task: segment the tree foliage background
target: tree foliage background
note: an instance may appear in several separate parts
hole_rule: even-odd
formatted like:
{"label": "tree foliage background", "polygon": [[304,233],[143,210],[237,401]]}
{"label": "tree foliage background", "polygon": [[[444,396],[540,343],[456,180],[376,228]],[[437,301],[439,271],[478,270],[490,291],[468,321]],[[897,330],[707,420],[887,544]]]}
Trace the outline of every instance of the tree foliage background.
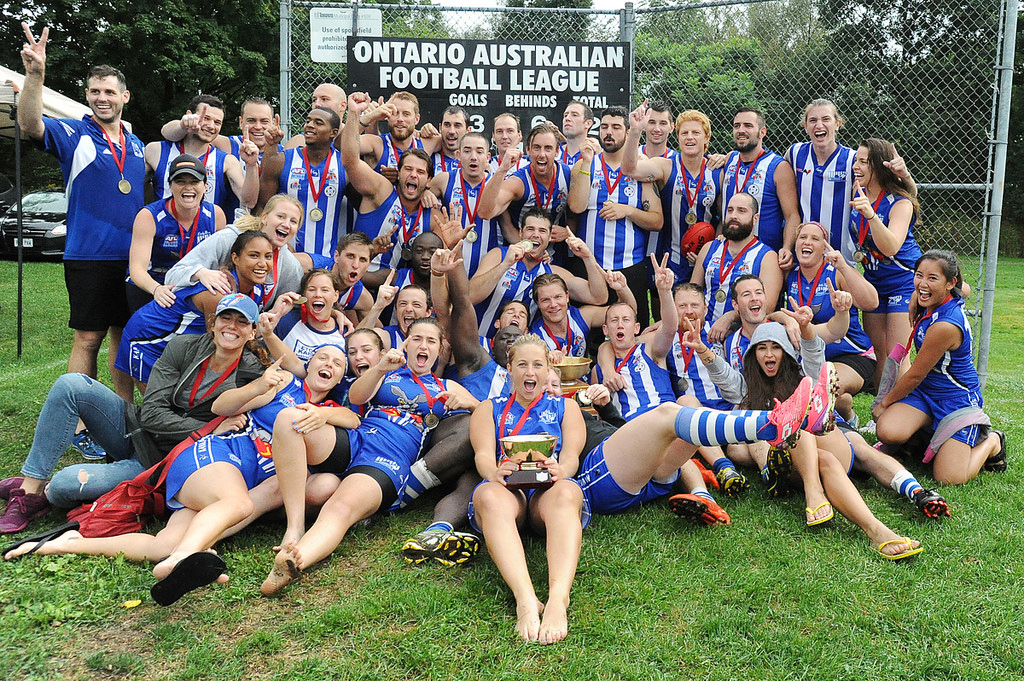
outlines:
{"label": "tree foliage background", "polygon": [[[729,149],[727,124],[736,106],[754,104],[769,112],[769,144],[778,150],[804,135],[798,124],[809,92],[841,102],[848,123],[840,138],[851,146],[868,134],[890,137],[903,150],[933,149],[912,155],[914,175],[930,182],[985,182],[986,146],[970,148],[970,177],[947,178],[948,158],[944,157],[942,140],[987,140],[992,81],[992,22],[959,22],[956,17],[998,10],[996,2],[985,3],[989,11],[965,0],[782,0],[744,6],[638,15],[634,100],[654,92],[671,101],[675,110],[693,107],[704,110],[714,123],[713,150]],[[4,4],[0,40],[10,48],[0,55],[0,62],[20,71],[21,20],[28,20],[37,33],[44,25],[51,27],[47,85],[80,101],[86,65],[107,62],[124,70],[133,96],[125,115],[145,142],[157,138],[161,123],[182,113],[189,99],[199,91],[219,95],[229,105],[224,129],[234,132],[238,103],[251,93],[276,101],[279,81],[278,3],[265,0],[228,0],[218,3],[186,3],[181,0],[95,0],[84,4],[67,0],[27,0],[20,5]],[[560,16],[554,24],[550,15],[492,14],[479,24],[446,20],[445,15],[422,0],[423,9],[385,11],[385,34],[400,36],[562,41],[618,39],[585,15]],[[1001,247],[1005,254],[1024,257],[1024,20],[1019,19],[1014,94]],[[28,153],[24,178],[27,189],[61,181],[55,165],[37,151]],[[509,7],[587,8],[590,0],[506,0]],[[941,74],[954,62],[967,98],[941,86]],[[317,78],[344,82],[344,65],[312,65]],[[0,172],[13,172],[11,144],[0,144]],[[894,114],[910,111],[910,123],[894,131]],[[303,99],[309,94],[296,88],[292,97]],[[911,83],[934,84],[925,90]],[[942,199],[955,204],[956,195]]]}

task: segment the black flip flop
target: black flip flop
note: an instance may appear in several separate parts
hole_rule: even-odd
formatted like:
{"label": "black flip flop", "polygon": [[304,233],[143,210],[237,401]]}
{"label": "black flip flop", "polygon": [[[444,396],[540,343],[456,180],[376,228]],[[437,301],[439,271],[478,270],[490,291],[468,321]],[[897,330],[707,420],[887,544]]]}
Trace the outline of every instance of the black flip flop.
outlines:
{"label": "black flip flop", "polygon": [[2,554],[3,559],[6,560],[6,555],[17,548],[28,543],[39,542],[36,546],[20,558],[34,553],[46,543],[63,535],[70,531],[76,531],[80,529],[80,525],[78,521],[72,521],[37,534],[22,539],[5,548]]}
{"label": "black flip flop", "polygon": [[218,577],[226,571],[226,564],[222,558],[216,554],[204,551],[191,554],[180,561],[167,576],[152,586],[150,593],[154,600],[161,606],[170,606],[188,592],[216,581]]}

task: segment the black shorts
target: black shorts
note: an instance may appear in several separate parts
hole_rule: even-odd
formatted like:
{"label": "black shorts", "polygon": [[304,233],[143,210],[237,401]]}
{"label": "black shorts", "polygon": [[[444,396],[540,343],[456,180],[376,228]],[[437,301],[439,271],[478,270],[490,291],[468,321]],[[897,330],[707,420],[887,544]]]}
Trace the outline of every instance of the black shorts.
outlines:
{"label": "black shorts", "polygon": [[858,375],[862,378],[864,382],[859,392],[873,392],[873,377],[878,362],[869,358],[861,354],[852,353],[837,356],[831,360],[835,364],[842,364],[849,367]]}
{"label": "black shorts", "polygon": [[338,427],[334,427],[336,435],[336,440],[335,445],[330,455],[323,461],[315,465],[309,466],[310,471],[314,473],[330,473],[341,477],[346,471],[351,461],[350,442],[348,429]]}
{"label": "black shorts", "polygon": [[69,327],[75,330],[99,332],[106,332],[109,327],[124,328],[129,316],[125,287],[125,280],[128,264],[127,260],[99,261],[64,260],[65,282],[69,297],[70,311]]}

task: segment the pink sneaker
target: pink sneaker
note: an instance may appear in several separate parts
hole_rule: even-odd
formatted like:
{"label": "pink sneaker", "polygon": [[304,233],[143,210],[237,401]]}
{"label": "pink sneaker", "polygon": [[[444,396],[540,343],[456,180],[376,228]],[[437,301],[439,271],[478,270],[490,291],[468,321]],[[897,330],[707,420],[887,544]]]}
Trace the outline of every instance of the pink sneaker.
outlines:
{"label": "pink sneaker", "polygon": [[26,494],[21,488],[11,490],[7,507],[4,514],[0,519],[0,534],[7,534],[19,532],[25,529],[33,519],[46,514],[50,508],[50,504],[43,494]]}
{"label": "pink sneaker", "polygon": [[775,437],[767,440],[770,444],[777,447],[790,440],[794,440],[787,448],[795,445],[795,440],[807,413],[812,391],[812,385],[810,377],[804,377],[800,382],[795,392],[784,403],[776,400],[776,404],[769,414],[769,422],[776,426],[777,431]]}
{"label": "pink sneaker", "polygon": [[24,479],[23,477],[13,477],[1,480],[0,481],[0,499],[7,501],[9,499],[11,491],[15,489],[19,489],[23,483]]}
{"label": "pink sneaker", "polygon": [[836,419],[834,407],[839,391],[839,381],[837,372],[832,362],[824,362],[817,381],[812,391],[809,405],[807,430],[816,435],[823,434],[832,431],[835,427]]}

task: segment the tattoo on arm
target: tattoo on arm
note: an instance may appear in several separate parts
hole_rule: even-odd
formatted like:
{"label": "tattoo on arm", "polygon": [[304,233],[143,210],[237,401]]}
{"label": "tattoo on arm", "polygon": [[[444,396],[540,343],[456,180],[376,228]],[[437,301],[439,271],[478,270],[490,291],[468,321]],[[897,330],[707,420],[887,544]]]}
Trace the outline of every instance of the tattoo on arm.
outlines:
{"label": "tattoo on arm", "polygon": [[650,208],[650,201],[648,200],[643,200],[642,203],[642,209],[647,212]]}

